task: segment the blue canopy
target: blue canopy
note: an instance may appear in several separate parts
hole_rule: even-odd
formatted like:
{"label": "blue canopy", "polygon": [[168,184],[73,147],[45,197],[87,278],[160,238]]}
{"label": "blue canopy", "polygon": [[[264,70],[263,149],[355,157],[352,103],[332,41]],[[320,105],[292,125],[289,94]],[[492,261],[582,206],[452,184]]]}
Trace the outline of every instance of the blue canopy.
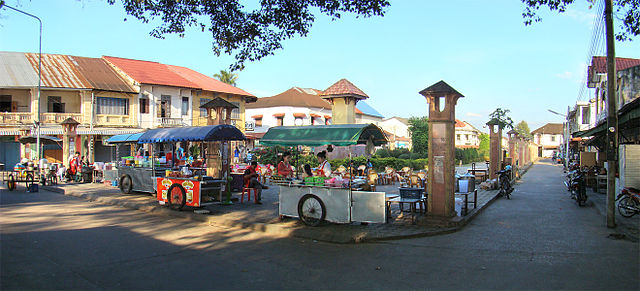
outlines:
{"label": "blue canopy", "polygon": [[224,124],[222,125],[201,126],[189,127],[165,128],[152,129],[147,131],[139,137],[138,142],[141,143],[159,143],[168,142],[191,141],[211,141],[234,140],[244,140],[246,139],[243,133],[234,126]]}
{"label": "blue canopy", "polygon": [[107,140],[107,143],[137,143],[139,138],[145,133],[143,132],[139,133],[131,134],[125,134],[115,135],[111,137]]}

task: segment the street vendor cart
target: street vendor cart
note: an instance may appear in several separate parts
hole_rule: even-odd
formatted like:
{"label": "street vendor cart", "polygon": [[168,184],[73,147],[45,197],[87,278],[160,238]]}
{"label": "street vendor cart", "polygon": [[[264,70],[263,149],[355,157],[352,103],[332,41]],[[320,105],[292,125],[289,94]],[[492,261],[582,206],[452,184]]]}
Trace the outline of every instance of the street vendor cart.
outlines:
{"label": "street vendor cart", "polygon": [[[279,183],[279,216],[295,217],[300,218],[305,224],[316,225],[324,220],[335,223],[367,222],[376,223],[385,223],[387,215],[384,192],[372,192],[359,190],[351,180],[337,184],[330,184],[316,181],[312,183],[306,183],[296,180]],[[361,144],[376,146],[387,143],[387,139],[381,129],[372,124],[347,124],[343,125],[295,126],[271,127],[259,142],[264,145],[299,146],[321,146],[325,145],[346,146]]]}
{"label": "street vendor cart", "polygon": [[[50,185],[57,184],[57,178],[55,174],[57,167],[55,164],[50,164],[43,159],[43,161],[30,161],[26,163],[20,163],[15,165],[12,172],[10,172],[7,178],[7,188],[11,191],[15,190],[17,183],[25,183],[25,187],[28,191],[33,187],[32,185],[39,183],[45,184],[49,183]],[[40,135],[41,146],[55,144],[59,145],[63,141],[56,137],[44,135]],[[27,136],[19,138],[19,142],[23,144],[36,144],[37,140],[37,136]]]}
{"label": "street vendor cart", "polygon": [[[226,145],[227,141],[238,140],[244,140],[245,136],[235,126],[223,124],[219,125],[188,127],[151,129],[137,136],[115,136],[109,139],[108,142],[120,143],[125,142],[141,145],[150,144],[150,154],[146,156],[146,151],[142,150],[145,154],[134,157],[128,157],[123,159],[118,166],[119,183],[121,191],[125,193],[136,191],[154,193],[158,202],[175,210],[181,210],[184,206],[199,207],[209,204],[216,198],[220,202],[222,199],[221,194],[226,184],[226,179],[218,179],[206,175],[207,167],[220,167],[220,165],[208,164],[204,167],[195,164],[204,164],[204,159],[188,165],[176,157],[176,143],[200,143],[200,154],[205,152],[203,148],[205,142],[220,142]],[[160,144],[164,150],[164,155],[160,155]],[[224,155],[224,150],[219,154]]]}

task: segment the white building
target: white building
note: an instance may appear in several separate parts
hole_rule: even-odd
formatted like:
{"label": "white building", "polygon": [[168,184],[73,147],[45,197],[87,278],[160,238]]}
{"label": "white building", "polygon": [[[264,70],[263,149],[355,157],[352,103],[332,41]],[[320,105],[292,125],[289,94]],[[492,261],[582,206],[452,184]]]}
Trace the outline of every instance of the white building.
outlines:
{"label": "white building", "polygon": [[461,121],[456,119],[455,124],[455,147],[460,148],[479,148],[480,140],[479,136],[481,132],[469,123],[465,121]]}
{"label": "white building", "polygon": [[412,149],[411,134],[409,130],[409,123],[407,118],[404,118],[395,116],[390,118],[385,119],[378,124],[386,133],[390,141],[389,145],[390,149],[403,148]]}
{"label": "white building", "polygon": [[563,144],[563,124],[559,123],[547,123],[547,124],[531,132],[533,136],[533,142],[539,145],[538,150],[538,156],[543,157],[552,157],[553,152],[558,149],[559,146]]}

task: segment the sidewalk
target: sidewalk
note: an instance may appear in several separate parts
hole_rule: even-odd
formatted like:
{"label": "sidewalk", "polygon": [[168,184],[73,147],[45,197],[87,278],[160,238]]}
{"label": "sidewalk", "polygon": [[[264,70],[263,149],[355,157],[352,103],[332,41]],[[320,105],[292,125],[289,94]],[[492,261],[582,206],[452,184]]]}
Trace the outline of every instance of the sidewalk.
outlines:
{"label": "sidewalk", "polygon": [[[615,218],[616,225],[615,231],[619,233],[623,234],[629,239],[634,242],[638,242],[640,237],[640,215],[636,215],[630,218],[626,218],[620,215],[617,207],[617,203],[616,201]],[[594,192],[591,188],[587,188],[587,194],[588,198],[587,202],[591,201],[606,223],[607,211],[607,200],[606,202],[607,195],[605,194]]]}
{"label": "sidewalk", "polygon": [[[308,227],[300,223],[298,219],[291,219],[287,218],[280,220],[278,210],[278,201],[279,187],[271,185],[270,189],[263,191],[263,204],[259,205],[252,202],[239,203],[240,193],[234,193],[233,197],[239,200],[232,205],[210,205],[205,208],[211,212],[207,214],[196,214],[192,210],[174,211],[158,204],[153,195],[140,193],[126,194],[121,193],[118,188],[99,184],[62,184],[55,186],[43,186],[42,189],[82,198],[90,201],[144,211],[152,214],[183,218],[223,227],[239,227],[262,232],[283,234],[301,238],[338,243],[347,243],[429,236],[454,232],[462,228],[492,202],[496,197],[497,191],[478,191],[478,201],[475,210],[471,205],[467,216],[448,219],[426,215],[416,215],[416,224],[411,224],[411,216],[409,212],[400,213],[397,205],[393,205],[391,211],[391,218],[387,224],[365,224],[355,223],[343,225],[326,223],[318,227]],[[398,185],[379,185],[377,190],[389,193],[398,193]]]}

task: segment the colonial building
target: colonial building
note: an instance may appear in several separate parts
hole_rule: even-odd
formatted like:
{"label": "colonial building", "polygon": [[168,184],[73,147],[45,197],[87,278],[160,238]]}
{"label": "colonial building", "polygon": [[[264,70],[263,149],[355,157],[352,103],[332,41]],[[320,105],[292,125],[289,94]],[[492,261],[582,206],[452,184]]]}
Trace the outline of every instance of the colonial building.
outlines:
{"label": "colonial building", "polygon": [[479,136],[481,132],[473,126],[466,121],[462,121],[455,119],[455,147],[460,148],[479,148],[480,140]]}
{"label": "colonial building", "polygon": [[387,135],[389,139],[389,149],[403,148],[412,149],[411,134],[409,130],[409,122],[407,118],[405,118],[394,116],[395,117],[388,118],[379,123],[379,126],[384,130]]}
{"label": "colonial building", "polygon": [[559,123],[548,123],[543,126],[531,132],[533,136],[533,142],[538,145],[538,157],[552,157],[553,152],[557,150],[562,145],[564,141],[563,134],[563,124]]}

